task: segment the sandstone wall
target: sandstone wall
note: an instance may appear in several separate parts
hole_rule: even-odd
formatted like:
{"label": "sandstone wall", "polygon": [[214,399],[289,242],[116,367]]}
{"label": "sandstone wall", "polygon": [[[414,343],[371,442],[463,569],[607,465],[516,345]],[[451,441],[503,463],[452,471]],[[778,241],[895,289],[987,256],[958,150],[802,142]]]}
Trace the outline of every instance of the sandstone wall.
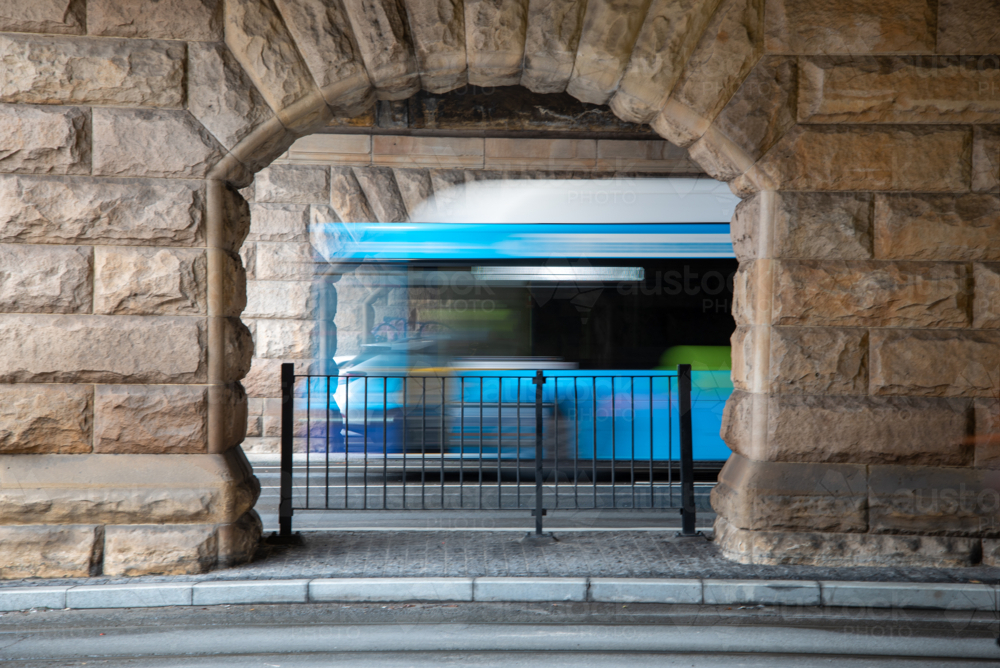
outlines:
{"label": "sandstone wall", "polygon": [[[374,99],[401,100],[419,88],[518,85],[611,106],[622,119],[646,123],[747,199],[735,221],[741,258],[736,381],[741,388],[728,407],[725,434],[736,451],[715,494],[719,545],[735,559],[764,563],[963,564],[1000,559],[997,519],[997,275],[992,247],[1000,188],[997,7],[991,0],[885,0],[839,3],[822,0],[737,0],[548,2],[292,0],[0,0],[0,326],[5,344],[0,359],[0,541],[0,577],[196,571],[246,557],[261,529],[252,508],[258,488],[241,450],[248,401],[241,385],[253,355],[250,330],[238,319],[246,306],[245,268],[237,252],[250,228],[249,206],[238,191],[300,137],[367,108]],[[329,171],[330,206],[349,205],[356,186]],[[267,241],[257,238],[254,269],[297,262],[293,251],[263,259]],[[493,157],[523,162],[517,144],[499,144]]]}

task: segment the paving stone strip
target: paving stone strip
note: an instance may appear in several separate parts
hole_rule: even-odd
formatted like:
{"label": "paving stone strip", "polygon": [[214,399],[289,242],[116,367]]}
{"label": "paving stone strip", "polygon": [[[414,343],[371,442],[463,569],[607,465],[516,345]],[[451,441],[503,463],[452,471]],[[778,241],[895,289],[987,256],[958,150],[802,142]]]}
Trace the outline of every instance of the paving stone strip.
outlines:
{"label": "paving stone strip", "polygon": [[546,545],[525,545],[518,533],[490,531],[345,531],[341,532],[303,532],[303,544],[294,546],[263,545],[252,563],[195,575],[9,580],[0,583],[0,611],[39,608],[130,607],[347,601],[550,601],[639,602],[678,604],[885,607],[996,611],[1000,569],[981,566],[966,568],[834,568],[790,565],[768,566],[739,564],[725,559],[711,540],[675,538],[672,531],[555,532],[560,541]]}

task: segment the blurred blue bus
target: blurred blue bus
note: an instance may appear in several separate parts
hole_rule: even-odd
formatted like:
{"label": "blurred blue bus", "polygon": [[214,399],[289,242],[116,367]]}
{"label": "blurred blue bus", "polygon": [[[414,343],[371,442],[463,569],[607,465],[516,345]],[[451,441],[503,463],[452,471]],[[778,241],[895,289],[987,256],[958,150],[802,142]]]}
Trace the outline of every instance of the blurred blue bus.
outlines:
{"label": "blurred blue bus", "polygon": [[[497,199],[477,215],[463,210],[460,222],[376,223],[314,223],[310,234],[330,277],[363,270],[365,280],[406,295],[406,316],[374,324],[360,353],[329,368],[332,378],[314,377],[300,392],[299,409],[307,411],[309,443],[312,450],[368,455],[443,454],[462,461],[532,459],[535,455],[535,372],[543,371],[544,458],[578,466],[597,461],[665,461],[678,459],[677,364],[692,364],[693,450],[697,463],[720,466],[731,453],[719,435],[725,402],[732,391],[728,343],[735,326],[731,313],[735,259],[727,225],[736,199],[713,184],[692,185],[680,179],[651,180],[673,182],[672,199],[652,187],[653,213],[630,214],[640,222],[607,222],[609,209],[566,205],[561,215],[581,222],[529,222],[523,212],[539,193],[537,181],[519,204]],[[333,279],[318,285],[336,289]]]}

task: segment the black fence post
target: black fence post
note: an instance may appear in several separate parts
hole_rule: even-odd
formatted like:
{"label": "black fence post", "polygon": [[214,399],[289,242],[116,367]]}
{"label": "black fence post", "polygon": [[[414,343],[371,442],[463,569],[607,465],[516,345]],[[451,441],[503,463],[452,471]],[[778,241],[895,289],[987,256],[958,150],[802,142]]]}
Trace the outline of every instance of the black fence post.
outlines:
{"label": "black fence post", "polygon": [[294,363],[282,363],[281,368],[281,444],[280,477],[279,526],[279,535],[283,538],[292,538],[292,482],[293,460],[294,404],[293,396],[294,382]]}
{"label": "black fence post", "polygon": [[692,425],[691,398],[691,385],[692,381],[690,365],[683,364],[678,366],[678,380],[680,455],[681,492],[682,510],[681,508],[682,530],[676,535],[682,537],[696,537],[704,534],[695,530],[696,522],[696,512],[694,488],[693,446]]}
{"label": "black fence post", "polygon": [[534,513],[535,517],[535,535],[541,538],[543,531],[543,518],[545,511],[543,507],[543,477],[542,458],[543,436],[543,386],[545,381],[542,370],[538,370],[533,381],[536,387],[535,396],[535,419],[536,423],[535,436],[535,483],[536,501]]}

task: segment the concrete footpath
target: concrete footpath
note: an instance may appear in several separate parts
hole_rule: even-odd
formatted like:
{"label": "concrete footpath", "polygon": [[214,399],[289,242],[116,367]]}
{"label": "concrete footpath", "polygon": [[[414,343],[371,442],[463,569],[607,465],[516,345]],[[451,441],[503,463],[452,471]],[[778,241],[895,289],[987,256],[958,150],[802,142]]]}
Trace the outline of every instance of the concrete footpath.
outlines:
{"label": "concrete footpath", "polygon": [[1000,568],[825,568],[801,566],[746,566],[724,559],[709,539],[679,539],[667,531],[557,532],[558,542],[544,546],[522,542],[518,533],[492,531],[427,531],[399,532],[355,531],[339,533],[303,533],[304,544],[295,546],[263,546],[253,563],[198,575],[116,578],[104,576],[54,580],[35,579],[0,582],[0,612],[33,609],[92,609],[290,603],[363,602],[544,602],[643,603],[733,606],[820,606],[846,608],[902,608],[1000,613]]}

